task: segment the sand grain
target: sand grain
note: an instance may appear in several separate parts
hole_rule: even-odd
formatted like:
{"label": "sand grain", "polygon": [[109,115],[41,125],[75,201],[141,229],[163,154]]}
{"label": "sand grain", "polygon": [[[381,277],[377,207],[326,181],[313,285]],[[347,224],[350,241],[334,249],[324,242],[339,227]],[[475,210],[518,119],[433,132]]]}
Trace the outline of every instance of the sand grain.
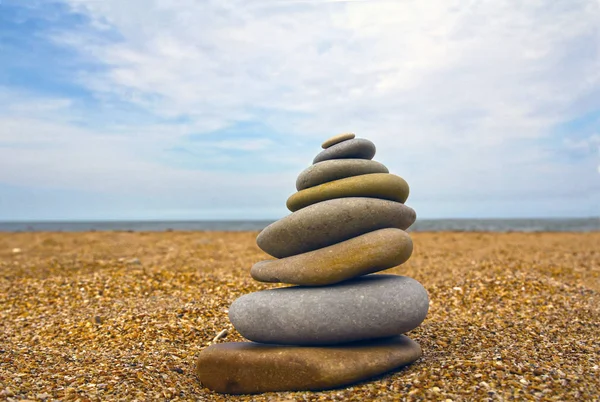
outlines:
{"label": "sand grain", "polygon": [[424,357],[408,368],[350,388],[316,393],[282,393],[248,397],[225,397],[202,388],[192,373],[196,355],[226,328],[229,333],[217,342],[243,340],[227,321],[227,309],[231,302],[244,293],[275,286],[254,282],[249,275],[250,266],[267,256],[255,246],[256,233],[199,232],[137,233],[0,233],[0,400],[192,400],[205,401],[238,400],[274,401],[369,400],[596,400],[600,394],[599,300],[600,282],[600,233],[576,234],[534,233],[530,234],[434,233],[412,233],[416,250],[407,264],[387,272],[410,275],[424,284],[432,301],[428,317],[422,326],[408,334],[423,347]]}

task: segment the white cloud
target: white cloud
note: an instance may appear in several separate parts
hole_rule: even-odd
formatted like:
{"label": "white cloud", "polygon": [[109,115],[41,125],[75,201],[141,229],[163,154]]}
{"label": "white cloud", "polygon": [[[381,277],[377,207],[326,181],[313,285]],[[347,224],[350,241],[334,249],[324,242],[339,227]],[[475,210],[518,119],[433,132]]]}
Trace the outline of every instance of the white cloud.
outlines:
{"label": "white cloud", "polygon": [[[521,138],[539,137],[550,125],[570,117],[569,107],[587,94],[598,92],[599,59],[583,52],[570,59],[573,44],[583,47],[597,43],[596,22],[600,16],[595,1],[569,3],[569,7],[530,2],[526,7],[520,3],[376,2],[329,4],[314,2],[298,7],[281,2],[131,2],[73,0],[72,5],[97,20],[107,21],[124,36],[124,42],[95,44],[79,32],[60,36],[60,40],[76,47],[109,67],[105,74],[85,77],[87,83],[96,91],[127,98],[165,116],[187,115],[200,122],[210,115],[215,122],[210,128],[246,118],[257,118],[254,109],[268,110],[274,118],[268,120],[280,130],[321,139],[324,133],[337,132],[342,126],[370,128],[378,138],[389,140],[400,125],[413,123],[421,134],[443,142],[450,136],[468,143],[486,141],[485,145]],[[278,112],[302,112],[295,126],[277,116]]]}
{"label": "white cloud", "polygon": [[200,145],[204,146],[214,147],[219,149],[230,150],[255,151],[268,149],[266,148],[273,143],[270,139],[259,138],[261,139],[245,140],[227,140],[212,142],[205,142]]}
{"label": "white cloud", "polygon": [[592,150],[596,150],[600,151],[600,134],[594,134],[586,138],[578,139],[564,138],[564,144],[566,148],[576,150],[581,150],[585,151]]}
{"label": "white cloud", "polygon": [[[600,108],[600,56],[598,30],[600,4],[594,0],[544,1],[265,1],[65,0],[74,11],[86,14],[92,22],[88,30],[55,31],[53,40],[77,51],[105,68],[81,72],[78,78],[104,104],[130,102],[161,118],[186,118],[186,123],[153,125],[142,121],[105,131],[74,126],[67,117],[47,120],[4,118],[0,137],[64,138],[62,149],[40,151],[30,162],[38,169],[26,170],[14,157],[11,169],[23,170],[19,180],[70,186],[95,186],[82,177],[96,177],[102,188],[168,191],[184,191],[187,182],[200,181],[216,195],[227,181],[264,201],[262,194],[282,194],[277,185],[293,186],[293,174],[308,165],[323,138],[347,130],[375,141],[379,150],[376,158],[409,180],[415,200],[461,199],[482,200],[533,196],[547,199],[558,194],[597,194],[598,182],[593,158],[566,164],[556,159],[560,144],[577,144],[577,139],[556,138],[555,125]],[[184,147],[187,134],[207,134],[240,122],[258,122],[271,130],[264,138],[200,140],[193,147],[208,149],[213,158],[234,163],[223,151],[234,149],[256,153],[257,162],[273,164],[272,177],[255,173],[229,174],[179,168],[158,163],[166,148]],[[68,100],[60,100],[34,109],[71,107]],[[291,147],[287,149],[268,137],[274,132]],[[74,171],[67,173],[53,163],[62,159]],[[109,28],[121,38],[115,41],[106,39]],[[15,134],[14,125],[27,128],[27,133]],[[288,160],[286,172],[277,170]]]}
{"label": "white cloud", "polygon": [[[184,169],[173,167],[161,162],[160,155],[172,128],[158,126],[150,127],[138,126],[125,129],[99,129],[72,125],[65,116],[72,116],[69,103],[59,99],[40,99],[30,100],[28,95],[6,92],[2,94],[12,99],[10,112],[0,114],[0,183],[38,188],[74,189],[102,194],[118,194],[124,197],[138,195],[179,198],[198,201],[198,207],[210,208],[212,202],[220,206],[233,206],[239,192],[256,193],[253,201],[246,204],[265,202],[260,192],[268,193],[273,185],[285,191],[281,172],[249,174],[242,176],[238,173],[213,171],[209,169]],[[199,143],[202,147],[219,150],[225,147],[258,152],[265,149],[268,140],[240,140],[229,144],[225,141]]]}

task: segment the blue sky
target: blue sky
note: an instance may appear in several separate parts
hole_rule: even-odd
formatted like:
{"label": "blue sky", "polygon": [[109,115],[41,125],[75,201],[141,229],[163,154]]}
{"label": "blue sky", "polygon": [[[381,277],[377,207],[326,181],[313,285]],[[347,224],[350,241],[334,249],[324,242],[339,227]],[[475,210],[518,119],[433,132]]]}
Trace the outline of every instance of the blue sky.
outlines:
{"label": "blue sky", "polygon": [[407,202],[420,218],[489,217],[580,217],[600,215],[600,5],[596,0],[471,2],[456,1],[328,0],[119,1],[65,0],[1,0],[0,5],[0,220],[171,219],[275,219],[286,215],[285,201],[295,190],[295,177],[310,164],[324,139],[348,130],[377,144],[376,159],[409,182],[412,192]]}

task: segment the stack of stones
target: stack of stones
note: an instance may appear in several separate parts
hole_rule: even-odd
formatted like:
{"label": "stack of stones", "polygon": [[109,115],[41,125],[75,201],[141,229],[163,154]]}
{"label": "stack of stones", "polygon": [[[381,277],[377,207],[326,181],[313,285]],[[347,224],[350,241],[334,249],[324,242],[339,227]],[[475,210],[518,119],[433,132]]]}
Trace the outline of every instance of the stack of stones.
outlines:
{"label": "stack of stones", "polygon": [[365,139],[357,139],[354,134],[342,134],[325,141],[313,164],[298,176],[296,186],[298,191],[288,199],[287,206],[293,213],[265,228],[258,236],[257,243],[262,250],[276,258],[259,262],[252,267],[251,276],[258,281],[294,285],[247,294],[234,301],[229,310],[230,321],[240,334],[252,342],[217,343],[201,351],[197,365],[197,376],[204,386],[218,392],[235,394],[280,391],[320,390],[338,387],[373,377],[413,362],[421,356],[421,347],[403,334],[419,326],[426,317],[429,304],[427,292],[420,283],[410,277],[374,273],[402,264],[409,259],[413,248],[411,239],[405,231],[417,219],[414,210],[404,205],[410,189],[403,178],[390,174],[383,164],[371,160],[375,154],[375,144]]}

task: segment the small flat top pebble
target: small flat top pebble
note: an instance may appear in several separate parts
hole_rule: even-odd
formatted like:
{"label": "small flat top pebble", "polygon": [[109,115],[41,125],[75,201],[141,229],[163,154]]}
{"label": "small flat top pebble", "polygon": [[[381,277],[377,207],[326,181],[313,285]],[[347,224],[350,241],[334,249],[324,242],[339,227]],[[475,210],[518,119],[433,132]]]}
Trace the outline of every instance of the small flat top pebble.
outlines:
{"label": "small flat top pebble", "polygon": [[322,143],[321,148],[326,149],[333,145],[337,144],[341,142],[355,138],[355,134],[353,133],[342,133],[344,134],[339,134],[328,139]]}

